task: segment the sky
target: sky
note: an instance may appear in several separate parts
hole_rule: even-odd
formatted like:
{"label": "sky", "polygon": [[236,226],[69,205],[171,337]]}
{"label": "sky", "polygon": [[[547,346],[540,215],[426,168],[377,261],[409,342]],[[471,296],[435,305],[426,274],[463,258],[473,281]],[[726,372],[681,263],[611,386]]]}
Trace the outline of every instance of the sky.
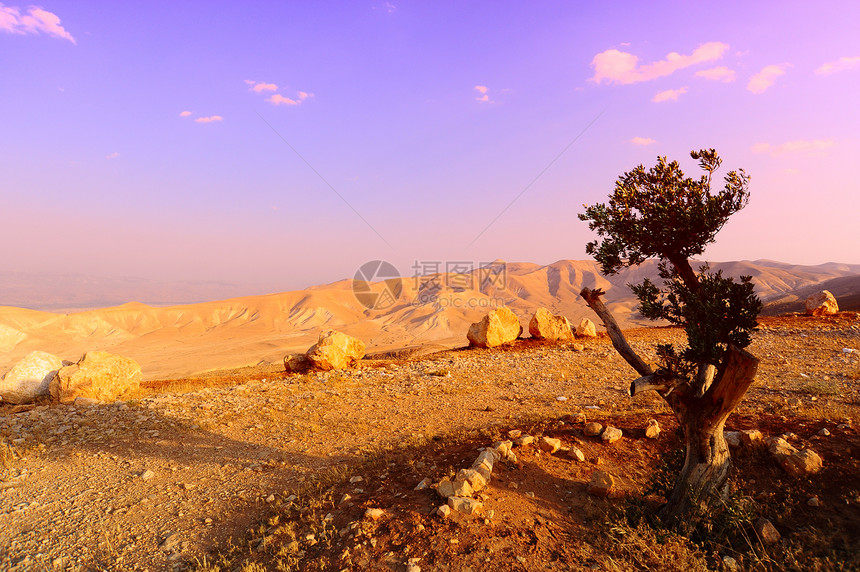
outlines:
{"label": "sky", "polygon": [[585,245],[594,236],[577,216],[586,204],[605,202],[620,174],[664,156],[678,160],[688,175],[700,175],[690,150],[715,147],[724,161],[718,176],[742,167],[751,177],[749,205],[728,222],[704,256],[713,261],[769,259],[798,264],[860,263],[860,185],[855,171],[860,150],[860,2],[489,2],[324,1],[314,2],[108,2],[47,0],[39,4],[0,3],[0,267],[5,271],[231,282],[271,291],[291,290],[351,277],[366,260],[389,260],[403,276],[451,264],[478,264],[498,259],[546,264],[562,259],[586,259]]}

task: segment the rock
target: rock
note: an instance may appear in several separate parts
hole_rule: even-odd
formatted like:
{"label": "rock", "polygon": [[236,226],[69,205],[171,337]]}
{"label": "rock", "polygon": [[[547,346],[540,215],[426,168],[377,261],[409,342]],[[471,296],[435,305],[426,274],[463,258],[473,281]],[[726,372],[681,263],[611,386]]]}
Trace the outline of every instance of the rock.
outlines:
{"label": "rock", "polygon": [[383,517],[385,513],[385,511],[381,509],[377,508],[369,508],[365,511],[364,518],[375,521],[376,521]]}
{"label": "rock", "polygon": [[410,559],[410,560],[406,565],[406,572],[421,572],[421,569],[416,562],[411,561],[416,559]]}
{"label": "rock", "polygon": [[768,450],[771,455],[776,458],[776,460],[780,462],[785,458],[796,452],[798,450],[785,440],[779,437],[774,437],[768,440]]}
{"label": "rock", "polygon": [[806,504],[811,507],[819,507],[820,505],[820,500],[816,497],[813,497],[809,498]]}
{"label": "rock", "polygon": [[466,514],[471,515],[482,510],[484,505],[479,501],[475,499],[466,497],[453,496],[448,498],[448,505],[452,510]]}
{"label": "rock", "polygon": [[539,308],[532,317],[529,323],[529,331],[533,338],[552,341],[566,341],[574,338],[570,323],[566,317],[559,315],[553,315],[547,308]]}
{"label": "rock", "polygon": [[607,426],[604,430],[601,436],[602,441],[609,444],[614,443],[618,441],[622,438],[623,434],[622,430],[611,426]]}
{"label": "rock", "polygon": [[823,290],[809,296],[806,300],[805,305],[807,315],[820,316],[834,315],[839,311],[837,302],[834,296],[828,290]]}
{"label": "rock", "polygon": [[590,495],[600,497],[606,497],[613,493],[615,488],[615,481],[612,475],[604,471],[597,470],[592,473],[591,479],[587,487],[587,490]]}
{"label": "rock", "polygon": [[518,429],[513,429],[509,431],[508,432],[508,437],[512,439],[516,439],[522,435],[522,431]]}
{"label": "rock", "polygon": [[595,422],[590,422],[585,425],[583,430],[585,435],[592,437],[600,435],[603,431],[603,427],[602,424]]}
{"label": "rock", "polygon": [[594,323],[588,318],[583,318],[579,324],[576,329],[576,336],[579,337],[594,338],[597,336],[596,327]]}
{"label": "rock", "polygon": [[500,306],[487,314],[480,322],[474,323],[470,326],[467,335],[470,345],[485,348],[494,347],[515,341],[521,335],[523,330],[518,318],[507,306]]}
{"label": "rock", "polygon": [[71,404],[79,397],[90,398],[105,403],[110,403],[137,389],[140,385],[141,369],[140,365],[132,359],[101,351],[92,351],[85,354],[78,363],[62,367],[50,383],[50,392],[53,399],[63,404]]}
{"label": "rock", "polygon": [[147,469],[142,472],[140,476],[142,480],[146,481],[151,479],[155,476],[154,472],[148,469]]}
{"label": "rock", "polygon": [[62,359],[52,354],[41,351],[33,351],[16,363],[0,382],[0,396],[3,402],[18,404],[30,403],[38,397],[48,395],[50,383],[63,366]]}
{"label": "rock", "polygon": [[743,444],[747,446],[754,446],[760,444],[764,442],[764,437],[761,431],[756,429],[752,429],[748,430],[742,430],[740,433],[740,437]]}
{"label": "rock", "polygon": [[729,572],[735,572],[739,570],[739,567],[736,560],[730,556],[726,555],[722,557],[723,567]]}
{"label": "rock", "polygon": [[366,345],[360,340],[337,331],[329,330],[321,333],[317,343],[308,350],[306,354],[307,358],[315,368],[325,371],[344,369],[353,366],[366,355]]}
{"label": "rock", "polygon": [[488,481],[480,472],[475,469],[462,469],[458,472],[455,483],[464,481],[469,483],[473,493],[481,490],[487,486]]}
{"label": "rock", "polygon": [[312,368],[312,362],[308,359],[306,354],[289,354],[284,359],[284,365],[286,373],[303,373]]}
{"label": "rock", "polygon": [[832,435],[831,434],[831,432],[826,428],[822,428],[818,433],[819,436],[824,436],[824,437]]}
{"label": "rock", "polygon": [[442,517],[445,518],[449,517],[452,512],[453,512],[451,508],[448,504],[444,504],[437,508],[436,513],[437,514]]}
{"label": "rock", "polygon": [[729,447],[735,448],[740,446],[741,442],[740,431],[724,431],[724,437]]}
{"label": "rock", "polygon": [[514,440],[514,444],[519,447],[527,446],[533,443],[535,439],[532,435],[522,435]]}
{"label": "rock", "polygon": [[426,477],[420,481],[413,490],[419,491],[417,490],[423,490],[429,488],[432,481],[429,477]]}
{"label": "rock", "polygon": [[75,397],[73,404],[76,408],[84,408],[91,407],[102,404],[100,400],[92,398],[86,397]]}
{"label": "rock", "polygon": [[754,527],[759,538],[763,543],[768,545],[773,544],[779,541],[781,537],[781,535],[769,520],[764,518],[759,518],[755,523]]}
{"label": "rock", "polygon": [[568,452],[568,456],[572,459],[581,462],[585,461],[586,458],[583,452],[579,448],[572,446]]}
{"label": "rock", "polygon": [[469,481],[467,480],[456,480],[452,481],[445,477],[437,486],[437,493],[444,498],[449,498],[453,496],[462,497],[471,497],[474,491]]}
{"label": "rock", "polygon": [[561,440],[553,438],[544,436],[541,439],[539,446],[541,450],[551,454],[557,452],[561,447]]}
{"label": "rock", "polygon": [[780,463],[783,469],[792,476],[799,476],[817,473],[822,469],[823,462],[820,456],[811,449],[805,449],[793,453],[783,458]]}
{"label": "rock", "polygon": [[646,428],[645,432],[646,438],[653,439],[658,438],[661,430],[659,424],[656,419],[650,419]]}

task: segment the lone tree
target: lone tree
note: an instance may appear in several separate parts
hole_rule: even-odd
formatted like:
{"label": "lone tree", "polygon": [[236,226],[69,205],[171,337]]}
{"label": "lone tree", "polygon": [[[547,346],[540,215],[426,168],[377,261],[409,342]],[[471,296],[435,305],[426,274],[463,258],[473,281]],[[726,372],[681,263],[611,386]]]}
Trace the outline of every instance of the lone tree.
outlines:
{"label": "lone tree", "polygon": [[739,283],[703,265],[695,271],[689,259],[701,254],[730,217],[747,205],[749,177],[742,169],[727,173],[723,190],[711,192],[712,176],[722,162],[713,148],[690,153],[705,172],[699,179],[686,178],[678,163],[659,156],[657,165],[646,171],[642,164],[619,178],[608,203],[589,206],[579,216],[601,238],[588,244],[586,250],[601,266],[603,273],[609,275],[657,257],[662,287],[647,279],[631,288],[640,302],[639,313],[652,320],[662,319],[685,328],[688,347],[676,348],[669,344],[658,345],[656,370],[635,353],[600,298],[605,292],[584,288],[580,294],[603,322],[616,350],[641,376],[630,385],[631,396],[646,390],[656,390],[673,410],[685,434],[686,460],[667,502],[659,511],[663,519],[688,534],[694,530],[705,510],[724,493],[732,461],[723,433],[725,420],[741,400],[756,375],[758,359],[743,349],[750,344],[761,304],[754,291],[750,276],[742,276]]}

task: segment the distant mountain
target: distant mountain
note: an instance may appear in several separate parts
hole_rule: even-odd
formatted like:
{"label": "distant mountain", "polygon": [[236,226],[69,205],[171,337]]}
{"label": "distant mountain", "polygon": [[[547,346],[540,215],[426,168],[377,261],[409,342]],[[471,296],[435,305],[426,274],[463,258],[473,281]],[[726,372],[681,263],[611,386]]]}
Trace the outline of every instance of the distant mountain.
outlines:
{"label": "distant mountain", "polygon": [[[505,304],[519,316],[526,331],[530,317],[539,306],[568,317],[575,326],[584,317],[597,320],[578,295],[583,287],[604,289],[606,304],[623,328],[653,324],[636,312],[637,301],[627,286],[648,277],[657,280],[657,264],[651,261],[613,276],[602,276],[596,262],[563,260],[547,265],[499,262],[466,274],[441,274],[373,283],[356,295],[351,279],[298,291],[256,296],[234,297],[218,301],[160,307],[144,304],[140,300],[167,301],[178,297],[230,291],[237,287],[212,283],[181,283],[177,290],[166,290],[168,285],[145,281],[91,281],[78,277],[55,283],[45,281],[25,295],[26,280],[0,276],[0,285],[9,288],[3,300],[21,300],[21,306],[34,306],[33,300],[67,307],[71,301],[92,302],[135,292],[139,302],[66,314],[13,307],[0,307],[0,374],[33,349],[47,351],[75,361],[85,352],[98,349],[121,353],[142,363],[144,379],[183,376],[210,370],[281,361],[286,353],[305,351],[324,329],[337,329],[365,340],[371,352],[388,351],[420,346],[449,347],[464,345],[469,324],[479,320],[492,307]],[[728,276],[751,275],[768,313],[802,310],[805,297],[821,288],[831,290],[843,309],[860,309],[860,265],[831,264],[800,266],[768,261],[741,261],[711,264]],[[385,303],[371,310],[363,304],[377,296]],[[65,287],[66,298],[58,294]]]}

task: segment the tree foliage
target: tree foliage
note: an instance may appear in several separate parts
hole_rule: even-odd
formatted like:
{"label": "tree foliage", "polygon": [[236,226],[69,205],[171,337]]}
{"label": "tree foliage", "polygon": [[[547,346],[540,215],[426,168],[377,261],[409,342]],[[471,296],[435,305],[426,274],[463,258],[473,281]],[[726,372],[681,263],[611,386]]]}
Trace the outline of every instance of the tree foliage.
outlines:
{"label": "tree foliage", "polygon": [[697,179],[686,177],[677,162],[659,156],[657,165],[647,170],[641,165],[619,177],[608,203],[589,206],[579,216],[601,238],[587,244],[586,251],[596,259],[605,274],[614,274],[624,268],[636,266],[650,258],[659,258],[659,275],[664,284],[660,287],[647,278],[640,284],[630,286],[640,302],[639,310],[643,316],[653,320],[661,319],[685,328],[689,346],[678,353],[672,346],[659,346],[658,352],[664,374],[690,378],[696,369],[709,364],[717,367],[729,343],[742,348],[749,345],[761,304],[754,292],[750,276],[742,276],[739,282],[723,277],[721,272],[711,273],[706,264],[694,271],[688,259],[703,253],[730,216],[745,207],[749,199],[749,176],[741,169],[729,172],[724,178],[724,188],[714,193],[711,188],[712,177],[722,162],[713,148],[690,153],[705,173]]}

